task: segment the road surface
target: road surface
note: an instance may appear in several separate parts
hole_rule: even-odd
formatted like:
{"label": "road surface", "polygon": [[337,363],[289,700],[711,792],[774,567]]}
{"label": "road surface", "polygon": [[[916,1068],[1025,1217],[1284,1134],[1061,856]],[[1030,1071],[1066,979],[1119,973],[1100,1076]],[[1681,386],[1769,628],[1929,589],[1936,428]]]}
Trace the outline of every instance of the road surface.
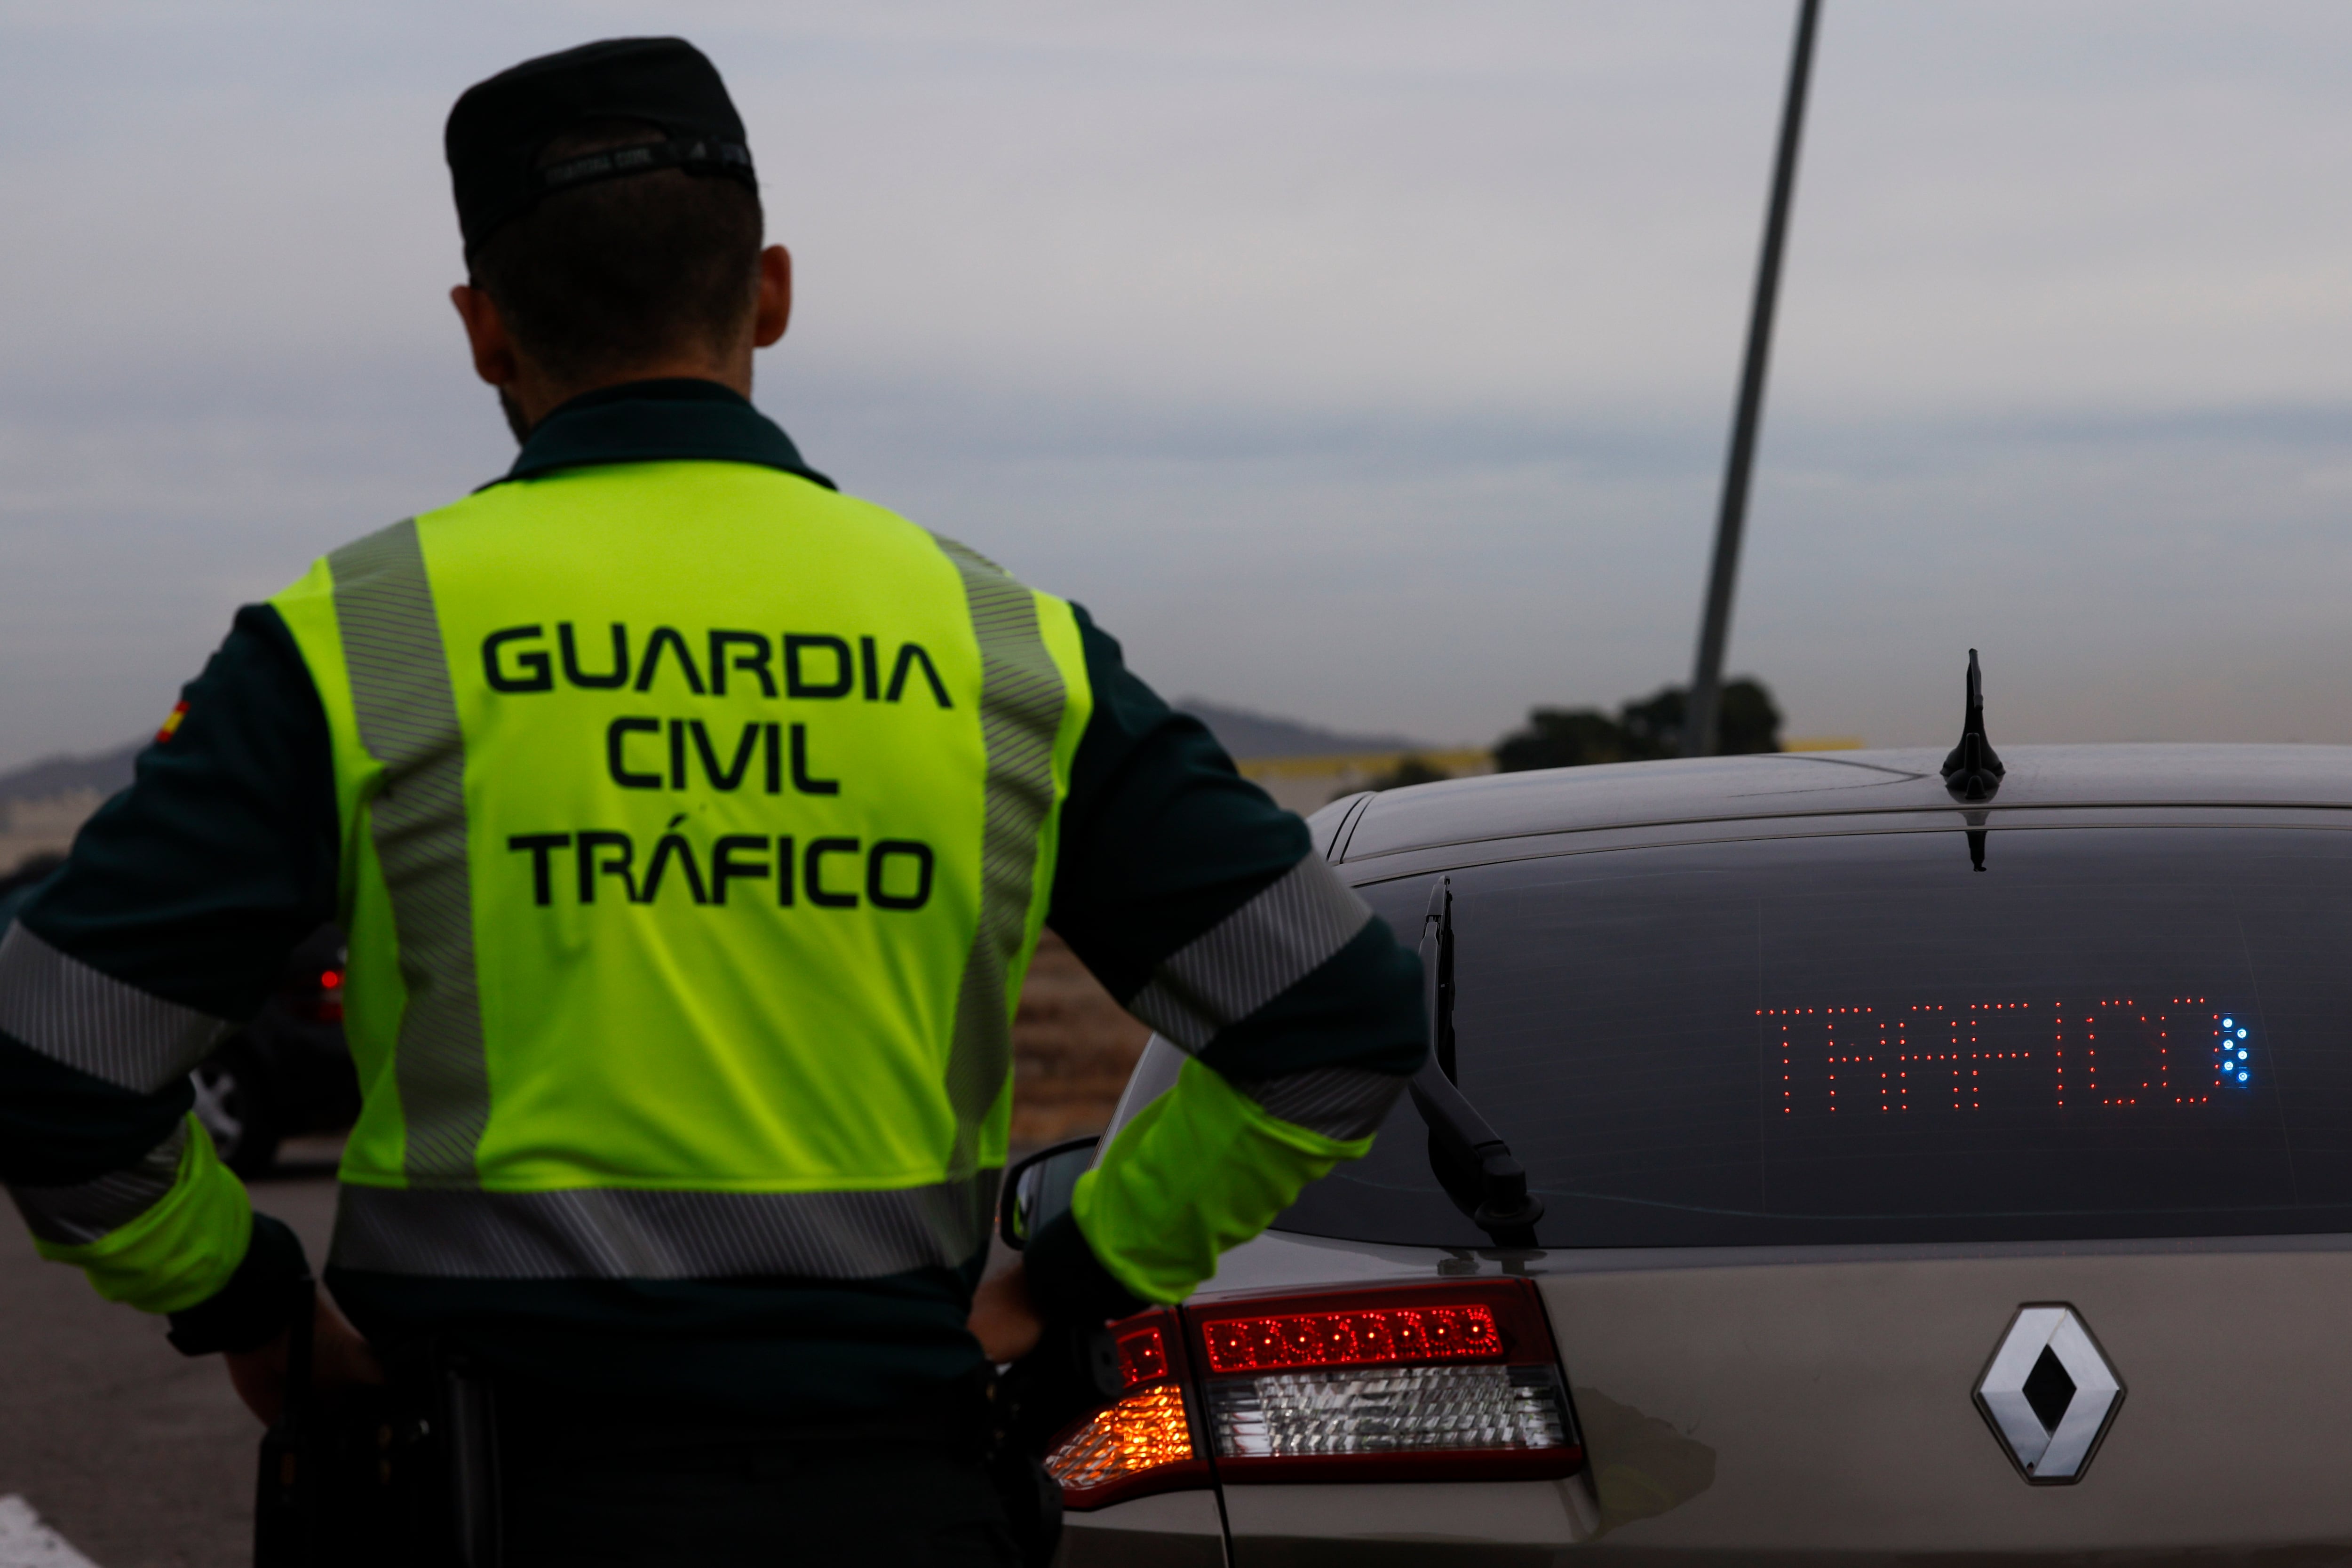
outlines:
{"label": "road surface", "polygon": [[[80,1568],[43,1543],[26,1510],[97,1568],[245,1568],[251,1561],[250,1521],[259,1426],[233,1395],[218,1358],[184,1359],[164,1341],[163,1321],[100,1300],[79,1271],[42,1262],[15,1215],[0,1211],[0,1568]],[[293,1225],[319,1267],[332,1226],[332,1142],[289,1144],[287,1174],[254,1184],[255,1205]]]}

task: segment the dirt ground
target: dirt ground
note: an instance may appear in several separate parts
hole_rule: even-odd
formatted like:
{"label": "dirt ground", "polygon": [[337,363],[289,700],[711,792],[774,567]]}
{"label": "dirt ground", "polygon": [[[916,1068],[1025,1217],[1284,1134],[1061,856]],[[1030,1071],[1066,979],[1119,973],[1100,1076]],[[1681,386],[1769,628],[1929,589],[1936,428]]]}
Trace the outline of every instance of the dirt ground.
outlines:
{"label": "dirt ground", "polygon": [[1121,1009],[1058,937],[1049,931],[1041,943],[1015,1016],[1015,1088],[1012,1138],[1015,1147],[1033,1147],[1102,1131],[1150,1031]]}

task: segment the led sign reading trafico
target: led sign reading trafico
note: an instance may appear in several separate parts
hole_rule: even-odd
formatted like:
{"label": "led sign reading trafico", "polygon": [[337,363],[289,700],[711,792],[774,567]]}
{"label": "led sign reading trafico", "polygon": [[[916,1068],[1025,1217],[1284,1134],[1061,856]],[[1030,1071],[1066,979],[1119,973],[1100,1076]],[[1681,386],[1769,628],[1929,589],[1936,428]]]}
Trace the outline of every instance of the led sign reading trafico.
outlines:
{"label": "led sign reading trafico", "polygon": [[1988,1109],[2194,1107],[2213,1104],[2216,1096],[2251,1088],[2257,1075],[2252,1024],[2242,1012],[2218,1008],[2206,997],[2173,997],[2158,1002],[2110,996],[2087,1000],[1943,1002],[1758,1009],[1769,1056],[1778,1056],[1780,1111],[1789,1117],[1968,1112]]}

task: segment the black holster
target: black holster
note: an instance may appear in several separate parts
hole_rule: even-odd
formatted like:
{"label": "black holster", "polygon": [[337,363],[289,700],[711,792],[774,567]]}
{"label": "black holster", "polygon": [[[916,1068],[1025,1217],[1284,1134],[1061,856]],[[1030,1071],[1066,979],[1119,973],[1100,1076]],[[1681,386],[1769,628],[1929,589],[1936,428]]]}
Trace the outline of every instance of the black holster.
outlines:
{"label": "black holster", "polygon": [[315,1288],[306,1277],[289,1340],[287,1388],[280,1417],[262,1440],[255,1524],[255,1568],[499,1568],[501,1544],[496,1404],[488,1380],[461,1357],[440,1347],[391,1367],[385,1386],[340,1389],[322,1398],[311,1377]]}
{"label": "black holster", "polygon": [[1117,1400],[1122,1387],[1115,1342],[1105,1328],[1050,1322],[1032,1352],[1008,1366],[998,1379],[993,1395],[996,1429],[1007,1440],[1041,1459],[1049,1453],[1054,1439],[1065,1427]]}
{"label": "black holster", "polygon": [[1115,1342],[1104,1329],[1050,1323],[1035,1349],[997,1376],[991,1388],[992,1426],[989,1459],[990,1475],[1026,1563],[1040,1568],[1051,1561],[1062,1535],[1061,1488],[1043,1464],[1055,1436],[1066,1426],[1115,1400],[1121,1388]]}

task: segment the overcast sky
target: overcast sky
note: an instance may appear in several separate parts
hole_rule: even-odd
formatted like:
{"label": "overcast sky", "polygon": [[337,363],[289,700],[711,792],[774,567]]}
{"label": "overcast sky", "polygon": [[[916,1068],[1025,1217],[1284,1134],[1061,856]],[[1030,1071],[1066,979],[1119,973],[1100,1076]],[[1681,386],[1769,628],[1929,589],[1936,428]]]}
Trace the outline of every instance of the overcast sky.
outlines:
{"label": "overcast sky", "polygon": [[[793,332],[761,359],[757,398],[836,479],[1090,606],[1157,687],[1330,724],[1485,742],[1536,703],[1612,703],[1687,677],[1792,15],[1762,0],[1493,4],[761,4],[661,6],[721,67],[751,127],[772,226],[799,263]],[[1778,692],[1793,731],[1920,743],[1956,731],[1965,648],[1983,648],[1995,741],[2352,738],[2352,14],[2342,4],[1827,0],[1730,662]],[[590,4],[141,5],[0,5],[0,765],[116,744],[154,724],[244,602],[267,595],[333,545],[492,478],[512,449],[443,296],[461,272],[438,136],[455,94],[517,58],[644,26],[645,7]]]}

